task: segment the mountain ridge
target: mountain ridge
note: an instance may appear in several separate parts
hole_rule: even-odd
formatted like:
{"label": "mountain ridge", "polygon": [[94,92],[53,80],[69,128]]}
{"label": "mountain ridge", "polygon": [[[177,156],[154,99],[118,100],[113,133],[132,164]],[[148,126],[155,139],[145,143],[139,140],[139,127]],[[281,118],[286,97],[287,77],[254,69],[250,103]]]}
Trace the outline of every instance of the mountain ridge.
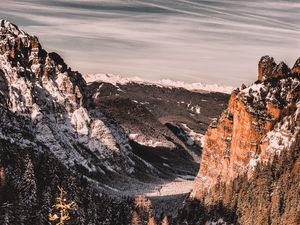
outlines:
{"label": "mountain ridge", "polygon": [[119,75],[109,74],[85,74],[87,75],[83,75],[87,82],[105,82],[113,84],[113,85],[122,84],[122,85],[130,83],[135,83],[147,85],[155,85],[164,87],[175,88],[184,88],[190,91],[194,91],[205,92],[205,91],[212,92],[219,92],[229,94],[233,89],[233,87],[227,86],[223,86],[216,84],[212,84],[192,83],[188,83],[181,81],[174,81],[169,79],[165,79],[154,81],[143,79],[139,77],[124,77]]}

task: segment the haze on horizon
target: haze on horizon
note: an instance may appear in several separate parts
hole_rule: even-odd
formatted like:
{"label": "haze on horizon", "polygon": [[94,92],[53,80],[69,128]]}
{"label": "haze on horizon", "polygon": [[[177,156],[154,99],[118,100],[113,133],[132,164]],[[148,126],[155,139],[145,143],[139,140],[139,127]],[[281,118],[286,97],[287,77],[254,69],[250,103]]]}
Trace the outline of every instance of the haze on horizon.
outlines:
{"label": "haze on horizon", "polygon": [[167,78],[189,82],[215,83],[225,85],[238,86],[242,83],[251,83],[255,80],[257,72],[257,64],[260,57],[267,54],[273,56],[277,62],[284,60],[290,67],[300,55],[300,3],[295,0],[280,1],[276,0],[255,0],[251,1],[227,0],[97,0],[3,0],[0,5],[0,17],[9,20],[31,34],[38,36],[45,49],[58,52],[73,69],[85,73],[109,73],[127,76],[138,76],[146,79],[155,80]]}

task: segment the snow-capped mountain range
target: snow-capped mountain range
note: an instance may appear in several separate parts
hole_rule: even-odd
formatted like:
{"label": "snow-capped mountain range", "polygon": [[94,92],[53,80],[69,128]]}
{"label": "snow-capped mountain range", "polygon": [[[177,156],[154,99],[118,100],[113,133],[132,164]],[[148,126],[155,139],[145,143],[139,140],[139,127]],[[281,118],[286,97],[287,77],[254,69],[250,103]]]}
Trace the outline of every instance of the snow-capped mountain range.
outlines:
{"label": "snow-capped mountain range", "polygon": [[89,82],[95,82],[100,81],[113,84],[115,85],[120,84],[125,85],[123,84],[134,83],[148,85],[155,85],[163,87],[178,88],[184,88],[191,91],[197,91],[204,92],[202,91],[214,92],[227,93],[227,94],[231,93],[234,88],[229,86],[223,86],[216,84],[212,84],[192,83],[188,83],[181,81],[174,81],[169,79],[165,79],[154,81],[146,80],[139,77],[123,77],[119,75],[109,74],[85,74],[87,75],[83,75],[86,81]]}

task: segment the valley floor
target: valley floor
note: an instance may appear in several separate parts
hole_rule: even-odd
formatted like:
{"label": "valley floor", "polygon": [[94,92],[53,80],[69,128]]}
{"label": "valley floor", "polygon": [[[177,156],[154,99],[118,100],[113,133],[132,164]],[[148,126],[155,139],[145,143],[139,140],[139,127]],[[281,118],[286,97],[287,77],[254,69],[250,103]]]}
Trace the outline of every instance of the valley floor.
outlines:
{"label": "valley floor", "polygon": [[124,196],[130,196],[135,197],[140,195],[144,195],[147,197],[159,197],[179,195],[184,195],[188,194],[191,190],[193,186],[194,180],[195,177],[191,176],[179,176],[173,180],[157,179],[150,182],[142,182],[135,179],[129,180],[118,180],[118,184],[115,183],[114,187],[106,186],[106,190],[110,191],[114,194]]}
{"label": "valley floor", "polygon": [[173,181],[170,181],[157,186],[152,190],[150,192],[146,192],[145,195],[149,197],[160,196],[166,196],[175,195],[186,194],[190,192],[193,186],[194,181],[181,178],[178,178]]}

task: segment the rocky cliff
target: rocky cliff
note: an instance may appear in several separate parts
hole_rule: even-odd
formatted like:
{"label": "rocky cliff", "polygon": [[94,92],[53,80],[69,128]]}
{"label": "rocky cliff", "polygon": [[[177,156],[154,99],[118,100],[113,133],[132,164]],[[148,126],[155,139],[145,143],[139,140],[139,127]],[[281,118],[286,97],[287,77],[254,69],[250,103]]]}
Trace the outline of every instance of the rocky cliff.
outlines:
{"label": "rocky cliff", "polygon": [[[299,161],[300,102],[300,87],[299,58],[291,70],[284,63],[276,64],[273,58],[265,56],[259,61],[258,72],[258,81],[253,85],[234,90],[231,95],[228,107],[216,121],[212,123],[206,133],[204,148],[200,169],[190,198],[201,200],[206,205],[224,204],[223,206],[237,212],[235,223],[246,224],[300,224],[299,204],[300,200],[299,191],[299,181],[297,161]],[[282,180],[288,181],[290,186],[282,185]],[[249,184],[249,189],[245,189],[242,185]],[[283,158],[290,161],[284,162]],[[286,196],[282,195],[286,190]],[[292,205],[297,209],[292,209]]]}
{"label": "rocky cliff", "polygon": [[[24,139],[17,139],[13,137],[14,133],[7,134],[4,138],[8,139],[11,138],[22,145],[33,146],[37,142],[46,146],[68,167],[80,167],[88,173],[104,174],[108,171],[115,171],[133,173],[134,169],[133,156],[130,152],[130,148],[127,137],[122,130],[112,123],[105,123],[109,119],[104,117],[101,113],[96,114],[88,111],[84,94],[86,84],[80,73],[71,70],[64,62],[62,58],[55,53],[47,53],[41,46],[37,38],[26,33],[7,21],[1,20],[1,31],[0,47],[1,53],[0,63],[2,84],[1,85],[1,100],[4,106],[17,115],[21,115],[28,120],[30,119],[30,129],[36,139],[30,142]],[[106,159],[106,165],[100,165],[98,161]],[[115,162],[122,159],[122,164]]]}
{"label": "rocky cliff", "polygon": [[[86,84],[80,73],[71,70],[57,53],[49,53],[43,49],[37,38],[28,34],[6,20],[0,20],[0,27],[0,138],[0,224],[48,224],[48,216],[56,195],[57,185],[62,186],[68,191],[70,197],[76,201],[78,207],[72,217],[77,219],[70,224],[97,224],[104,221],[119,224],[129,223],[132,204],[131,199],[113,198],[103,193],[112,191],[106,184],[112,174],[129,177],[136,173],[136,167],[148,169],[150,174],[155,174],[157,171],[133,153],[126,135],[122,129],[113,119],[98,112],[91,111],[88,107],[88,100],[85,94]],[[123,212],[118,219],[108,211]],[[97,214],[85,209],[89,205]]]}

